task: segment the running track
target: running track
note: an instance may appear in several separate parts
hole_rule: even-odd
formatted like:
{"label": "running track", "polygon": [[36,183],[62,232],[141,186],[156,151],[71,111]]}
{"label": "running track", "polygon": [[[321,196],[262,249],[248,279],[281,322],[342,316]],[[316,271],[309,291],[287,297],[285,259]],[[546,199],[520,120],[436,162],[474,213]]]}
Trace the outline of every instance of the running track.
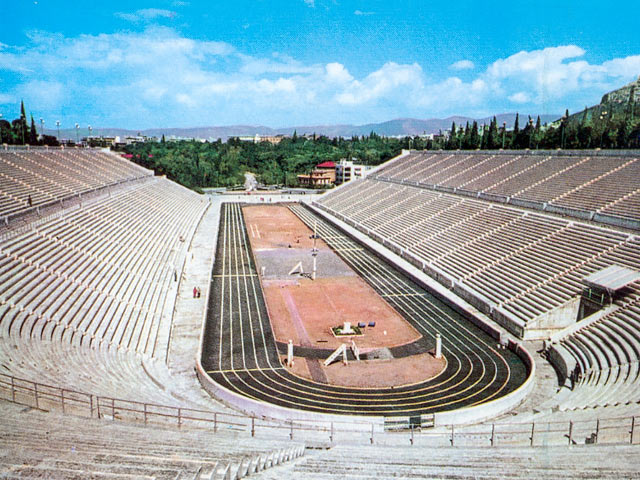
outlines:
{"label": "running track", "polygon": [[290,207],[308,226],[317,221],[319,236],[353,269],[363,278],[434,345],[436,331],[443,336],[443,352],[448,362],[445,370],[433,379],[406,387],[366,389],[333,386],[314,382],[291,374],[281,364],[252,255],[240,204],[222,204],[216,259],[212,274],[202,361],[203,366],[212,379],[229,390],[253,399],[272,403],[280,406],[324,413],[392,416],[396,415],[411,416],[452,410],[485,402],[502,396],[516,389],[526,378],[526,367],[515,354],[507,350],[495,349],[496,342],[471,323],[340,231],[299,205]]}

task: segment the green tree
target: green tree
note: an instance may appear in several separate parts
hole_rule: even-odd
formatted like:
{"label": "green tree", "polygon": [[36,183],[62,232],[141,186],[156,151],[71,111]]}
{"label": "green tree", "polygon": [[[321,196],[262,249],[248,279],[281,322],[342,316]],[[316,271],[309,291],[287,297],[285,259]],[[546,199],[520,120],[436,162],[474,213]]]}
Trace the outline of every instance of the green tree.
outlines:
{"label": "green tree", "polygon": [[31,114],[31,126],[29,132],[29,142],[27,142],[31,145],[39,145],[37,131],[34,120],[33,116]]}
{"label": "green tree", "polygon": [[480,139],[478,126],[477,121],[474,120],[474,121],[471,128],[469,136],[469,143],[468,148],[473,149],[479,148],[480,146]]}

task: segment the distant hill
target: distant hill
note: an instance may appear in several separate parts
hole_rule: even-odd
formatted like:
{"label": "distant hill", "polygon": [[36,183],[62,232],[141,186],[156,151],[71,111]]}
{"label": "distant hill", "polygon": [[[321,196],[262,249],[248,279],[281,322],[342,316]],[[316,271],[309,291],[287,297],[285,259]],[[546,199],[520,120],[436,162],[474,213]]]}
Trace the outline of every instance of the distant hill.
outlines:
{"label": "distant hill", "polygon": [[[133,136],[139,134],[147,136],[157,136],[190,138],[209,139],[226,139],[233,136],[270,135],[291,135],[295,130],[299,135],[310,134],[325,135],[329,137],[347,137],[368,135],[373,132],[383,136],[399,136],[429,134],[437,133],[441,130],[449,129],[454,121],[458,125],[465,125],[467,121],[471,123],[475,120],[481,125],[490,123],[492,117],[475,119],[470,117],[454,116],[442,119],[424,119],[402,118],[379,123],[374,123],[362,125],[324,125],[296,126],[280,128],[274,128],[258,125],[254,126],[248,125],[216,126],[184,128],[156,128],[141,130],[131,130],[115,128],[94,128],[91,134],[101,136]],[[513,126],[516,114],[512,113],[495,115],[499,126],[506,122],[508,128]],[[75,129],[60,129],[61,138],[76,139]],[[557,120],[561,115],[540,115],[542,124]],[[77,133],[79,137],[84,137],[89,134],[88,130],[81,128]],[[520,126],[524,125],[528,115],[520,113]],[[47,134],[56,135],[58,130],[48,129]],[[530,115],[535,119],[538,115]]]}
{"label": "distant hill", "polygon": [[[569,124],[579,124],[584,120],[598,122],[602,116],[603,119],[611,119],[621,115],[629,114],[629,110],[634,104],[640,103],[640,78],[620,88],[604,94],[599,104],[589,107],[587,107],[583,110],[570,115],[568,121]],[[640,108],[636,105],[635,115],[640,115]]]}

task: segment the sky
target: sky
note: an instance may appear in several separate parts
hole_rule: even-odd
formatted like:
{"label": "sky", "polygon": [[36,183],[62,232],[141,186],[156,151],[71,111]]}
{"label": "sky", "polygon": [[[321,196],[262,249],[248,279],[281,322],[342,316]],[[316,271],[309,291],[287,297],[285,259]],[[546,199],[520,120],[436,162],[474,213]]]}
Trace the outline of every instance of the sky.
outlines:
{"label": "sky", "polygon": [[18,117],[20,100],[24,99],[27,111],[51,128],[59,120],[63,129],[75,124],[134,129],[234,125],[263,125],[273,127],[333,124],[363,124],[407,117],[423,119],[456,115],[479,117],[515,111],[539,114],[560,114],[598,103],[603,94],[636,79],[640,74],[640,22],[636,0],[619,0],[613,8],[608,2],[589,0],[484,2],[460,0],[454,2],[345,0],[123,1],[96,2],[61,0],[18,0],[4,3],[0,17],[0,112],[6,120]]}

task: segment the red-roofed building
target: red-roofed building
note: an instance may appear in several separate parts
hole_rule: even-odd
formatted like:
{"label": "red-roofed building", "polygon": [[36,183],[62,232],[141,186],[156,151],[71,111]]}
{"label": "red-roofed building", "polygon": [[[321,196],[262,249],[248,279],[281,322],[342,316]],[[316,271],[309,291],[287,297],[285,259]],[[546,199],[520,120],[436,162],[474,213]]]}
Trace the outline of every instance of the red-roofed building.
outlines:
{"label": "red-roofed building", "polygon": [[316,187],[317,186],[327,186],[332,185],[335,181],[335,163],[331,161],[327,161],[317,165],[311,173],[310,175],[307,174],[297,175],[299,185]]}
{"label": "red-roofed building", "polygon": [[335,169],[335,163],[331,161],[327,161],[316,165],[317,170],[318,169]]}

